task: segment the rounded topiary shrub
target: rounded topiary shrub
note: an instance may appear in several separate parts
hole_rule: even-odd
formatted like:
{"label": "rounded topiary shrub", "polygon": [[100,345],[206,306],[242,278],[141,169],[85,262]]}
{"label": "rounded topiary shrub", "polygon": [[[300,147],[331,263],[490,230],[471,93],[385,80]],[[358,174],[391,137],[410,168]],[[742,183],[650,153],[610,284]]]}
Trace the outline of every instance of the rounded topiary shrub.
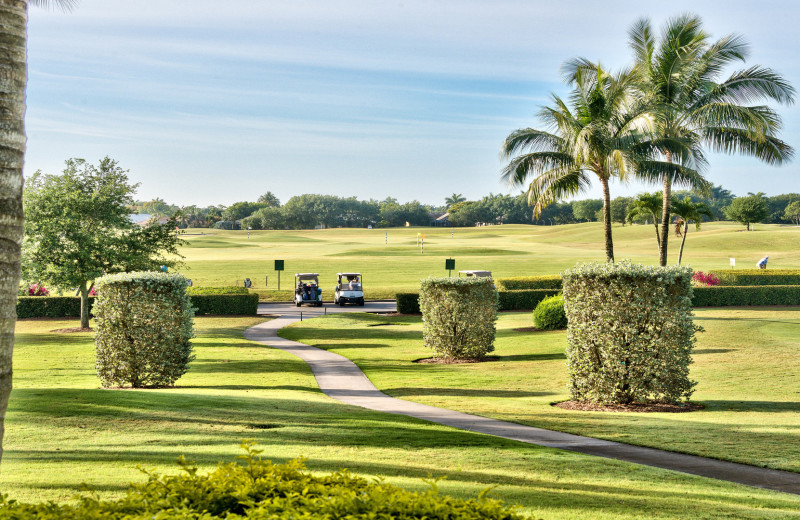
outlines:
{"label": "rounded topiary shrub", "polygon": [[666,267],[646,266],[624,262],[619,264],[599,263],[583,265],[563,272],[565,309],[568,322],[568,341],[567,354],[570,377],[569,386],[573,400],[601,403],[626,403],[655,401],[676,402],[690,397],[695,383],[689,380],[689,367],[697,329],[692,322],[691,295],[692,268],[678,266]]}
{"label": "rounded topiary shrub", "polygon": [[423,335],[425,347],[433,349],[436,357],[448,359],[481,359],[494,350],[495,326],[497,315],[498,295],[491,278],[436,278],[432,277],[421,281],[419,305],[423,320]]}
{"label": "rounded topiary shrub", "polygon": [[544,299],[538,304],[533,312],[533,319],[534,325],[537,329],[550,330],[565,329],[567,326],[567,320],[564,308],[564,302],[563,295],[558,294]]}
{"label": "rounded topiary shrub", "polygon": [[105,276],[96,281],[99,289],[93,309],[96,325],[97,373],[104,387],[121,386],[143,387],[170,386],[188,370],[188,365],[193,358],[190,340],[193,336],[193,311],[186,290],[186,279],[181,275],[156,272],[136,272]]}

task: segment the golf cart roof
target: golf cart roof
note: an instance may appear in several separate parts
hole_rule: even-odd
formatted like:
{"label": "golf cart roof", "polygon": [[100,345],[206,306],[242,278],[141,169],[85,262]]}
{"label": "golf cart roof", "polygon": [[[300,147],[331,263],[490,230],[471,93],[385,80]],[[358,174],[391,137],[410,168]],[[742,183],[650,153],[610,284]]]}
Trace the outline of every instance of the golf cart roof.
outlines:
{"label": "golf cart roof", "polygon": [[484,277],[492,277],[492,271],[482,270],[462,270],[464,271],[459,271],[459,275],[463,274],[467,276]]}
{"label": "golf cart roof", "polygon": [[341,273],[337,273],[337,276],[341,277],[342,276],[357,276],[355,277],[361,276],[361,273],[350,273],[343,272]]}
{"label": "golf cart roof", "polygon": [[301,279],[301,280],[306,279],[318,279],[319,275],[318,273],[297,273],[296,272],[295,277]]}

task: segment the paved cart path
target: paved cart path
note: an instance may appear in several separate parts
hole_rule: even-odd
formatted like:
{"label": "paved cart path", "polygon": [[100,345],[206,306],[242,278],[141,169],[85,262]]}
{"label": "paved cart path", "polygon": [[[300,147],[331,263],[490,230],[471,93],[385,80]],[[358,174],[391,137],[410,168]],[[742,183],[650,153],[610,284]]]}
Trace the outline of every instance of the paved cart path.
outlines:
{"label": "paved cart path", "polygon": [[788,493],[800,494],[800,473],[769,469],[609,441],[516,424],[393,398],[379,391],[353,362],[340,355],[277,336],[277,330],[296,321],[300,317],[281,317],[248,329],[244,333],[245,338],[296,355],[310,366],[321,390],[329,396],[340,401],[372,410],[409,416],[469,431],[482,433],[533,444],[646,465]]}

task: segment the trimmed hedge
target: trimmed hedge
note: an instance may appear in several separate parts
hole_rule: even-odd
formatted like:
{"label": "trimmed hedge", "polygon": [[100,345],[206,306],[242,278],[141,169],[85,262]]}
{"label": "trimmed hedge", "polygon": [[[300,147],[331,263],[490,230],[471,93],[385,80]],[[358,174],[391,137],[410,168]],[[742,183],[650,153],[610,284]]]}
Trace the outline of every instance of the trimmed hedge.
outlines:
{"label": "trimmed hedge", "polygon": [[421,313],[419,305],[419,293],[396,293],[397,312],[403,314],[419,314]]}
{"label": "trimmed hedge", "polygon": [[[49,296],[45,297],[37,296],[22,296],[18,298],[16,309],[18,319],[47,317],[54,318],[79,318],[81,301],[79,297],[65,297]],[[90,316],[95,297],[88,297]]]}
{"label": "trimmed hedge", "polygon": [[330,519],[367,520],[371,519],[484,520],[521,520],[525,518],[516,509],[483,495],[467,500],[441,495],[433,481],[427,491],[411,492],[375,479],[367,479],[353,475],[346,470],[324,475],[311,475],[299,459],[278,465],[262,459],[251,444],[245,444],[247,453],[236,462],[220,465],[213,472],[202,474],[182,457],[178,460],[183,472],[177,476],[149,473],[145,484],[132,484],[124,497],[102,500],[95,493],[80,496],[76,502],[59,504],[48,502],[32,504],[19,503],[0,495],[0,517],[19,520],[124,519],[128,520],[229,519],[271,519],[275,520]]}
{"label": "trimmed hedge", "polygon": [[192,306],[195,307],[195,315],[256,315],[258,306],[259,295],[255,293],[252,294],[232,294],[210,295],[193,295],[190,297]]}
{"label": "trimmed hedge", "polygon": [[249,294],[249,290],[245,287],[234,286],[214,287],[209,287],[199,286],[197,287],[187,287],[187,292],[190,296],[201,295],[210,295],[233,294]]}
{"label": "trimmed hedge", "polygon": [[752,286],[729,286],[693,287],[692,305],[696,307],[748,306],[796,305],[800,305],[800,285],[756,285]]}
{"label": "trimmed hedge", "polygon": [[800,285],[800,270],[784,269],[752,269],[738,270],[731,269],[716,271],[713,273],[720,279],[720,285],[727,286],[754,286],[777,285]]}
{"label": "trimmed hedge", "polygon": [[499,291],[527,290],[528,289],[550,289],[561,290],[562,286],[562,277],[559,275],[546,275],[542,276],[529,276],[519,277],[497,278],[496,285]]}
{"label": "trimmed hedge", "polygon": [[566,329],[568,325],[567,317],[565,312],[563,295],[558,295],[546,298],[539,303],[533,312],[533,323],[536,328],[542,330],[553,330]]}
{"label": "trimmed hedge", "polygon": [[503,291],[499,292],[499,311],[522,310],[530,310],[535,309],[540,302],[548,297],[556,295],[561,291],[557,289],[531,289],[525,290]]}

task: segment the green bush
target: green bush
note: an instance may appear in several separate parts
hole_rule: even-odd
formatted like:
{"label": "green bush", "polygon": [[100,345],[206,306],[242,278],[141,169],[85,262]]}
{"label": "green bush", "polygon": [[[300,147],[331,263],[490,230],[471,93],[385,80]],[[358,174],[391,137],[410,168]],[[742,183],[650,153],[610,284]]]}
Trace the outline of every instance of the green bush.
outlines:
{"label": "green bush", "polygon": [[182,275],[152,272],[136,272],[103,276],[97,280],[98,294],[94,307],[96,327],[97,372],[104,387],[130,385],[135,388],[157,386],[170,386],[188,370],[188,365],[192,359],[193,313],[189,297],[186,293],[186,280]]}
{"label": "green bush", "polygon": [[481,495],[476,499],[466,500],[440,495],[434,483],[426,492],[411,492],[379,481],[357,477],[344,470],[318,477],[307,472],[301,460],[296,460],[283,464],[274,464],[259,457],[260,452],[248,444],[241,463],[220,464],[211,474],[201,474],[181,457],[182,474],[167,476],[150,473],[147,483],[131,485],[125,497],[103,501],[93,495],[83,496],[75,503],[57,504],[53,503],[23,504],[0,497],[0,517],[21,520],[43,519],[48,520],[95,519],[113,520],[244,519],[286,520],[301,519],[341,519],[364,520],[372,519],[485,520],[520,520],[524,518],[513,509],[496,500]]}
{"label": "green bush", "polygon": [[212,295],[235,294],[249,294],[249,289],[245,287],[235,286],[213,287],[208,287],[198,286],[196,287],[187,287],[187,292],[190,296],[201,295]]}
{"label": "green bush", "polygon": [[497,278],[496,285],[499,291],[507,291],[533,289],[550,289],[560,291],[562,287],[562,277],[559,275],[545,275],[541,276],[531,276],[519,277]]}
{"label": "green bush", "polygon": [[748,286],[771,285],[800,285],[800,270],[784,269],[750,269],[738,270],[731,269],[729,270],[722,270],[713,272],[720,279],[720,285],[727,286]]}
{"label": "green bush", "polygon": [[419,297],[419,293],[396,293],[397,312],[403,314],[420,314]]}
{"label": "green bush", "polygon": [[744,306],[800,305],[800,285],[758,285],[754,286],[731,286],[693,287],[692,306],[701,307]]}
{"label": "green bush", "polygon": [[525,290],[503,291],[498,292],[499,306],[499,310],[503,311],[518,310],[530,310],[535,309],[538,304],[546,298],[558,294],[561,290],[553,289],[529,289]]}
{"label": "green bush", "polygon": [[[81,302],[79,297],[58,297],[54,296],[40,297],[22,296],[18,298],[16,309],[18,318],[38,318],[42,317],[61,318],[67,318],[80,317],[80,306]],[[89,312],[91,313],[94,297],[89,297]]]}
{"label": "green bush", "polygon": [[431,277],[421,281],[419,303],[423,321],[423,337],[425,346],[432,349],[437,357],[449,359],[481,359],[494,349],[495,327],[497,316],[497,292],[491,278],[454,278],[450,277],[438,278]]}
{"label": "green bush", "polygon": [[554,330],[567,328],[567,320],[564,308],[564,302],[563,295],[555,295],[544,299],[538,304],[533,312],[533,319],[534,325],[537,329],[546,330]]}
{"label": "green bush", "polygon": [[678,266],[664,267],[645,266],[625,262],[617,264],[601,263],[586,264],[563,272],[565,309],[568,322],[568,341],[567,354],[570,377],[569,386],[573,400],[606,403],[646,402],[650,400],[674,402],[691,397],[695,383],[689,380],[689,366],[695,341],[691,307],[691,268]]}
{"label": "green bush", "polygon": [[240,294],[198,295],[191,296],[191,303],[195,310],[195,315],[256,315],[258,307],[259,295],[255,293],[250,294]]}

